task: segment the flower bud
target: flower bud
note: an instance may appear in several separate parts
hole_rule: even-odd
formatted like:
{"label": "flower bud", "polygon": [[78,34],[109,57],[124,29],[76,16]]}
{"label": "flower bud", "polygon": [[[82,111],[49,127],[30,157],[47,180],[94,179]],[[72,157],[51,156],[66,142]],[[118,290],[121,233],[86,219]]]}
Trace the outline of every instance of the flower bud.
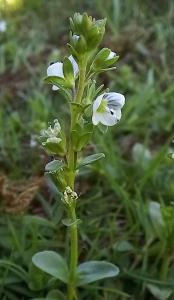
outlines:
{"label": "flower bud", "polygon": [[[76,40],[73,44],[71,40],[71,44],[77,53],[82,54],[84,54],[84,52],[88,52],[92,50],[95,50],[100,43],[103,37],[105,30],[106,19],[98,20],[96,20],[89,16],[85,13],[82,15],[78,13],[75,13],[73,18],[70,19],[70,26],[73,33],[73,37],[74,35]],[[78,40],[77,41],[77,36],[79,36]]]}
{"label": "flower bud", "polygon": [[108,67],[113,64],[118,60],[119,56],[114,52],[107,48],[103,48],[103,49],[99,51],[94,60],[92,65],[92,69],[95,71],[97,71]]}
{"label": "flower bud", "polygon": [[66,151],[66,146],[65,148],[66,141],[60,125],[57,119],[54,120],[54,124],[52,127],[51,125],[46,129],[41,131],[41,136],[42,144],[45,148],[45,149],[54,154],[57,154],[61,156],[64,156]]}
{"label": "flower bud", "polygon": [[78,197],[77,193],[72,190],[69,186],[67,186],[64,192],[62,200],[63,201],[65,205],[70,206],[74,205],[76,201],[78,198]]}

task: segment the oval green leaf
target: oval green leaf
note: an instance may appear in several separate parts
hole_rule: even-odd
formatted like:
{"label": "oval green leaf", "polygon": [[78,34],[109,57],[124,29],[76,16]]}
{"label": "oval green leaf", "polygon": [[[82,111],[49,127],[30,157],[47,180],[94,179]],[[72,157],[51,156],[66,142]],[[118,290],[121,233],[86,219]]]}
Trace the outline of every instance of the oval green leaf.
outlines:
{"label": "oval green leaf", "polygon": [[47,294],[47,295],[46,299],[49,300],[49,299],[60,300],[66,300],[65,295],[61,292],[58,290],[53,290],[51,291]]}
{"label": "oval green leaf", "polygon": [[119,268],[116,266],[108,262],[102,261],[89,261],[91,262],[86,262],[79,265],[77,270],[78,276],[77,282],[77,286],[81,286],[90,283],[106,278],[108,278],[116,276],[119,274]]}
{"label": "oval green leaf", "polygon": [[97,161],[105,157],[105,154],[103,153],[96,153],[98,154],[94,154],[86,157],[78,164],[77,168],[84,167],[82,166],[88,165]]}
{"label": "oval green leaf", "polygon": [[64,163],[62,161],[58,160],[54,160],[50,162],[45,166],[45,171],[48,172],[56,172],[61,169],[64,165]]}
{"label": "oval green leaf", "polygon": [[58,86],[58,87],[62,85],[64,86],[65,85],[65,81],[64,78],[56,76],[48,76],[44,78],[44,80],[46,83]]}
{"label": "oval green leaf", "polygon": [[32,258],[32,260],[33,264],[44,272],[64,282],[65,283],[67,283],[68,279],[68,268],[66,262],[62,256],[57,253],[53,251],[42,251],[44,252],[39,252],[35,254]]}

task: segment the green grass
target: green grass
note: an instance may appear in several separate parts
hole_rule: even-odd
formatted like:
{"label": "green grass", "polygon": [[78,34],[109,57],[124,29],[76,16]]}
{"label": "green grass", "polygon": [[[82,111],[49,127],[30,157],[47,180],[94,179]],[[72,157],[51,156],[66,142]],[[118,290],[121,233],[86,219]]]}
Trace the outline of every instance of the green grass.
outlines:
{"label": "green grass", "polygon": [[[0,153],[1,172],[6,174],[10,180],[27,181],[29,177],[43,174],[44,165],[49,159],[38,144],[32,148],[30,144],[32,138],[39,134],[40,129],[59,115],[67,114],[62,97],[57,93],[52,93],[49,86],[44,86],[43,79],[49,62],[60,58],[67,51],[65,47],[67,40],[68,17],[76,11],[86,11],[97,17],[108,17],[107,33],[103,45],[118,52],[120,59],[117,70],[107,75],[101,75],[100,79],[113,90],[121,92],[127,97],[121,122],[104,135],[100,131],[96,132],[93,142],[86,151],[97,150],[105,153],[106,159],[91,168],[86,168],[79,175],[77,182],[77,190],[81,195],[78,205],[78,216],[82,221],[79,227],[80,233],[80,261],[95,259],[106,259],[118,265],[121,271],[118,278],[87,286],[80,290],[80,300],[119,300],[130,299],[135,300],[174,299],[173,273],[174,275],[173,254],[174,247],[173,234],[174,164],[166,157],[174,135],[174,124],[173,113],[174,109],[173,58],[174,29],[172,25],[173,19],[174,5],[172,0],[155,2],[131,0],[93,1],[57,1],[24,1],[26,6],[14,11],[2,11],[1,16],[7,19],[8,25],[7,33],[0,35]],[[0,223],[0,299],[5,300],[27,299],[43,297],[47,294],[48,290],[35,291],[31,290],[29,268],[32,254],[42,249],[53,249],[63,253],[68,252],[67,243],[64,243],[65,229],[60,220],[63,213],[59,195],[50,183],[49,188],[44,186],[37,195],[25,215],[12,216],[3,212],[3,196]],[[150,209],[152,201],[160,202],[164,219],[164,226],[161,226],[159,216],[155,218]],[[52,282],[52,288],[58,287],[64,292],[64,287],[58,282]]]}

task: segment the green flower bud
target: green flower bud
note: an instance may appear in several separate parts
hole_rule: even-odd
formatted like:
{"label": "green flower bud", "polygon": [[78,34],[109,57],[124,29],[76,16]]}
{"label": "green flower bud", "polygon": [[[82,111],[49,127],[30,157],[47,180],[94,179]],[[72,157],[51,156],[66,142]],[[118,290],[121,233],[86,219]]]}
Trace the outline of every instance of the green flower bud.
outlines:
{"label": "green flower bud", "polygon": [[108,67],[113,64],[118,60],[119,56],[114,52],[107,48],[103,48],[103,49],[99,51],[94,60],[92,66],[91,70],[92,68],[95,71],[97,71]]}
{"label": "green flower bud", "polygon": [[47,151],[53,154],[57,154],[61,156],[64,156],[66,153],[66,138],[64,133],[62,132],[61,127],[57,119],[55,119],[54,122],[54,126],[49,125],[48,129],[45,129],[41,131],[41,136],[42,144]]}
{"label": "green flower bud", "polygon": [[100,43],[103,37],[105,30],[106,19],[98,20],[96,20],[89,16],[85,13],[82,15],[78,13],[75,13],[73,18],[70,19],[70,26],[73,33],[74,38],[75,37],[73,41],[72,40],[70,41],[73,48],[76,52],[80,54],[84,54],[84,52],[88,52],[96,49],[97,47]]}

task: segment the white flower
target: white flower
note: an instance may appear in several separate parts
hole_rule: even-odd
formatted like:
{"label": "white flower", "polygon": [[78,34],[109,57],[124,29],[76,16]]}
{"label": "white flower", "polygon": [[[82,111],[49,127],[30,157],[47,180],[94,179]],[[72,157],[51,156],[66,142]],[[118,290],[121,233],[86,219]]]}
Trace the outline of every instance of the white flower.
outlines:
{"label": "white flower", "polygon": [[5,32],[7,28],[7,24],[6,21],[2,20],[0,22],[0,32]]}
{"label": "white flower", "polygon": [[105,93],[97,97],[93,104],[93,112],[92,121],[94,125],[98,125],[100,123],[107,126],[112,126],[116,124],[121,118],[121,110],[125,103],[125,98],[122,94],[113,92],[109,93]]}
{"label": "white flower", "polygon": [[46,140],[46,141],[41,144],[46,145],[46,143],[60,143],[62,139],[58,137],[61,130],[61,127],[57,119],[54,120],[54,125],[52,129],[51,125],[47,128],[49,129],[43,130],[41,132],[41,136],[47,139]]}
{"label": "white flower", "polygon": [[38,143],[37,140],[37,136],[33,134],[31,134],[30,141],[30,147],[32,148],[36,147]]}
{"label": "white flower", "polygon": [[110,50],[110,52],[107,58],[107,60],[113,59],[113,58],[117,56],[118,55],[114,52]]}
{"label": "white flower", "polygon": [[[63,63],[61,62],[58,62],[54,63],[50,64],[50,65],[47,69],[47,76],[57,76],[63,78],[64,78],[63,71]],[[79,69],[78,70],[78,65],[72,55],[68,57],[71,62],[73,67],[74,75],[76,77],[78,73]],[[53,85],[52,90],[56,91],[56,90],[60,89],[57,86]]]}
{"label": "white flower", "polygon": [[79,40],[80,36],[75,34],[72,36],[73,41],[75,41],[75,42]]}
{"label": "white flower", "polygon": [[75,78],[78,74],[79,70],[78,65],[73,56],[71,55],[68,57],[71,62],[73,67],[74,74]]}
{"label": "white flower", "polygon": [[[50,65],[47,69],[47,76],[56,76],[64,78],[62,77],[64,77],[63,72],[63,63],[59,62],[54,63],[50,64]],[[55,85],[53,85],[52,88],[52,90],[56,91],[56,90],[60,89]]]}

